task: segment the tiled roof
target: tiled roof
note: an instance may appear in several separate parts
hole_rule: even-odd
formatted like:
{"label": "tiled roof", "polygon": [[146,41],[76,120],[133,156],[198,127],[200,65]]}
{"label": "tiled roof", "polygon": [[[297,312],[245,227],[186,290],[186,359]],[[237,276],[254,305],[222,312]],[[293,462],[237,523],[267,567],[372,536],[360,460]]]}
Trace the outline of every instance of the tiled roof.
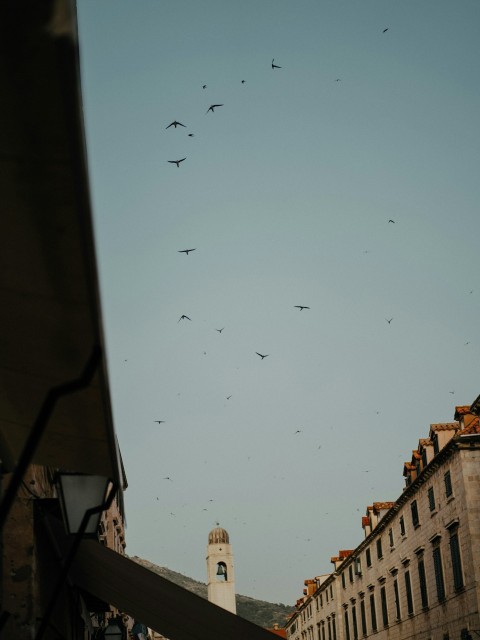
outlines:
{"label": "tiled roof", "polygon": [[465,405],[461,406],[456,406],[455,409],[455,419],[458,419],[457,415],[458,416],[463,416],[463,415],[471,413],[470,409],[470,405]]}
{"label": "tiled roof", "polygon": [[349,556],[353,553],[353,550],[339,550],[339,557],[343,559],[348,557]]}
{"label": "tiled roof", "polygon": [[276,628],[278,629],[273,628],[269,628],[268,631],[274,634],[283,638],[286,638],[286,629],[282,628]]}
{"label": "tiled roof", "polygon": [[458,422],[452,422],[450,423],[439,423],[431,424],[430,426],[430,430],[433,431],[438,431],[455,430],[459,429],[459,425]]}
{"label": "tiled roof", "polygon": [[412,453],[412,458],[421,459],[421,454],[419,454],[417,450],[413,450]]}
{"label": "tiled roof", "polygon": [[392,508],[394,506],[395,502],[374,502],[373,507],[374,507],[374,511],[378,511]]}
{"label": "tiled roof", "polygon": [[480,419],[479,417],[475,417],[475,419],[471,420],[470,424],[464,428],[461,432],[461,435],[463,435],[480,434]]}
{"label": "tiled roof", "polygon": [[370,518],[367,516],[362,516],[362,527],[371,525],[370,524]]}
{"label": "tiled roof", "polygon": [[419,448],[421,447],[430,446],[433,444],[430,438],[423,438],[419,440]]}

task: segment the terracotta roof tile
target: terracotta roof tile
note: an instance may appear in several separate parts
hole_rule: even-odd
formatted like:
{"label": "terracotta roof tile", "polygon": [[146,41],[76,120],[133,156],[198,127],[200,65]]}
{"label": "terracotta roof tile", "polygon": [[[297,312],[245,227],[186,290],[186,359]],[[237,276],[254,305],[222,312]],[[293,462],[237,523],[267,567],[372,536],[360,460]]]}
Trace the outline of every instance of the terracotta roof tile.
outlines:
{"label": "terracotta roof tile", "polygon": [[419,459],[421,459],[421,455],[417,450],[413,450],[412,453],[412,458]]}
{"label": "terracotta roof tile", "polygon": [[370,518],[367,516],[362,516],[362,527],[371,525],[370,524]]}
{"label": "terracotta roof tile", "polygon": [[470,405],[464,405],[460,406],[456,406],[455,409],[455,419],[458,419],[456,415],[460,416],[471,413],[470,409]]}
{"label": "terracotta roof tile", "polygon": [[374,502],[373,507],[374,507],[374,511],[378,511],[392,508],[396,502],[392,502],[388,501],[389,502]]}
{"label": "terracotta roof tile", "polygon": [[274,634],[283,638],[286,638],[286,629],[282,628],[276,628],[278,629],[273,628],[269,628],[268,631]]}
{"label": "terracotta roof tile", "polygon": [[472,420],[469,425],[464,428],[461,432],[461,435],[463,435],[480,434],[480,418],[476,416],[476,420]]}
{"label": "terracotta roof tile", "polygon": [[419,448],[422,447],[430,446],[433,444],[430,438],[423,438],[419,440]]}
{"label": "terracotta roof tile", "polygon": [[353,552],[353,550],[339,550],[339,557],[343,559],[349,557]]}
{"label": "terracotta roof tile", "polygon": [[451,423],[439,423],[431,424],[430,426],[430,430],[433,431],[459,430],[459,426],[458,422],[453,422]]}

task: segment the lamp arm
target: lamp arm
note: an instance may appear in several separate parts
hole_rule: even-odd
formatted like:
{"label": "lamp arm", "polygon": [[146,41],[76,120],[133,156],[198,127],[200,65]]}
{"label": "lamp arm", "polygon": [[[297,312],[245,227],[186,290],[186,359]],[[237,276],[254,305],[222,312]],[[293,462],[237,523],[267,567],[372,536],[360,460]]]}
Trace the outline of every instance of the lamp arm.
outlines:
{"label": "lamp arm", "polygon": [[0,504],[0,532],[1,532],[26,471],[37,449],[58,399],[88,386],[94,375],[101,357],[101,349],[99,345],[95,345],[80,377],[52,388],[48,392],[37,416],[18,461],[17,465]]}
{"label": "lamp arm", "polygon": [[48,604],[46,608],[36,635],[34,640],[41,640],[49,624],[50,618],[53,612],[59,595],[67,579],[69,571],[74,560],[91,516],[104,511],[110,507],[118,490],[118,485],[114,482],[105,500],[101,505],[86,510],[82,520],[78,531],[75,535],[74,539],[64,560],[63,566]]}

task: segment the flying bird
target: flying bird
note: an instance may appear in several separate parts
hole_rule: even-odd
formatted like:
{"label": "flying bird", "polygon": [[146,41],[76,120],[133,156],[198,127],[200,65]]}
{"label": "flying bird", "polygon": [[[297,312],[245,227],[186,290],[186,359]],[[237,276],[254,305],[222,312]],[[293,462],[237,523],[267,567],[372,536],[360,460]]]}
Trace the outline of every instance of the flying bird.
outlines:
{"label": "flying bird", "polygon": [[216,329],[217,332],[221,333],[224,329],[224,328],[220,329]]}
{"label": "flying bird", "polygon": [[395,224],[395,221],[393,219],[389,219],[388,223],[392,223]]}
{"label": "flying bird", "polygon": [[294,308],[298,308],[300,310],[306,309],[310,309],[310,307],[306,306],[299,305],[295,305]]}
{"label": "flying bird", "polygon": [[247,81],[243,80],[241,82],[242,84],[246,84],[244,83]]}
{"label": "flying bird", "polygon": [[393,319],[393,318],[393,317],[389,319],[385,319],[389,325],[392,321]]}
{"label": "flying bird", "polygon": [[282,67],[275,64],[274,63],[274,59],[272,59],[272,61],[271,65],[272,69],[278,68],[278,69],[282,68]]}
{"label": "flying bird", "polygon": [[233,395],[230,395],[227,397],[226,398],[228,401],[232,396]]}
{"label": "flying bird", "polygon": [[171,128],[169,127],[174,126],[174,128],[177,128],[177,126],[181,126],[185,128],[186,128],[186,126],[179,122],[175,120],[176,121],[174,121],[166,127],[166,129]]}
{"label": "flying bird", "polygon": [[270,354],[263,355],[257,352],[255,352],[256,354],[260,356],[262,360],[268,356]]}
{"label": "flying bird", "polygon": [[166,422],[163,420],[155,420],[154,422],[159,424],[164,423]]}
{"label": "flying bird", "polygon": [[186,158],[185,156],[185,158],[178,160],[171,161],[167,161],[167,162],[172,163],[177,165],[177,167],[179,167],[181,162],[183,162]]}
{"label": "flying bird", "polygon": [[208,114],[209,111],[212,111],[213,114],[215,108],[220,107],[225,105],[221,104],[212,104],[208,109],[206,113]]}
{"label": "flying bird", "polygon": [[177,252],[184,253],[187,255],[188,255],[190,251],[191,252],[196,250],[196,248],[191,248],[193,249],[180,250]]}
{"label": "flying bird", "polygon": [[170,477],[164,477],[163,479],[167,480],[172,481]]}
{"label": "flying bird", "polygon": [[388,31],[389,30],[388,26],[387,28],[383,29],[382,33],[384,33]]}
{"label": "flying bird", "polygon": [[301,433],[301,430],[297,430],[293,433],[296,434]]}
{"label": "flying bird", "polygon": [[189,316],[183,315],[179,318],[178,322],[179,322],[184,319],[186,319],[190,321],[191,321],[191,318],[187,317]]}
{"label": "flying bird", "polygon": [[188,137],[194,137],[194,134],[192,133],[188,134],[187,133]]}
{"label": "flying bird", "polygon": [[336,78],[335,82],[339,82],[342,80],[340,78]]}
{"label": "flying bird", "polygon": [[206,89],[207,87],[207,85],[206,84],[202,86],[202,89]]}

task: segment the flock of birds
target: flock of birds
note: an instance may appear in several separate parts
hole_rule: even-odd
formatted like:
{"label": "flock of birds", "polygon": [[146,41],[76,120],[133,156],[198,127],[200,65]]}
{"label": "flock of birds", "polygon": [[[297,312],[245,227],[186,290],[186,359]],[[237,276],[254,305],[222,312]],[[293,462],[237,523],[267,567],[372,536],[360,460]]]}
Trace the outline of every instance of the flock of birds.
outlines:
{"label": "flock of birds", "polygon": [[[171,128],[176,129],[180,127],[187,129],[186,125],[175,119],[164,128],[167,130]],[[210,112],[215,114],[215,110],[225,105],[222,103],[216,103],[210,105],[205,113],[207,116]],[[187,256],[198,249],[196,247],[178,250],[178,252]],[[184,157],[176,160],[169,160],[166,162],[176,165],[179,169],[181,163],[185,161],[188,157]],[[191,317],[183,313],[179,318],[177,322],[186,321],[192,321]],[[282,69],[283,67],[275,63],[275,58],[272,58],[271,65],[271,70]],[[294,305],[294,307],[300,311],[306,310],[310,310],[310,306],[304,305]],[[262,361],[271,354],[264,354],[257,351],[255,353]],[[385,318],[386,322],[390,325],[393,320],[393,318]],[[165,420],[155,420],[154,423],[163,424]],[[395,224],[395,220],[389,219],[388,224]],[[224,326],[220,329],[216,329],[217,333],[222,333]],[[383,29],[382,33],[386,33],[389,29],[387,27]],[[334,82],[340,82],[342,78],[336,78]],[[207,85],[203,84],[201,89],[206,90]],[[188,137],[194,137],[194,133],[188,133]],[[242,79],[240,84],[245,84],[246,80]],[[295,430],[295,434],[301,433],[301,430]],[[228,400],[233,396],[230,395],[225,398]],[[172,480],[168,476],[167,480]]]}

